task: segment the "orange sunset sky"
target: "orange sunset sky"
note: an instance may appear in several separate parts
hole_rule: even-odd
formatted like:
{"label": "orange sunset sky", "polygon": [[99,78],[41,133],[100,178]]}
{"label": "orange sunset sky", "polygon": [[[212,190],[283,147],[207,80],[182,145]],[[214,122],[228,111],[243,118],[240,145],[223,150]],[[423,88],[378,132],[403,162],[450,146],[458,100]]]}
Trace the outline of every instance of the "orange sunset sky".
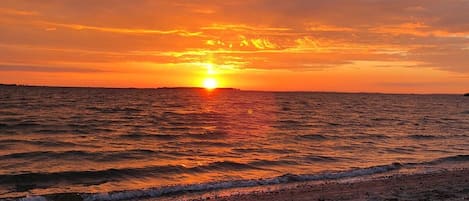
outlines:
{"label": "orange sunset sky", "polygon": [[469,92],[469,0],[463,0],[277,0],[227,0],[221,1],[178,0],[0,0],[0,83],[65,86],[133,87],[201,86],[207,78],[215,79],[219,87],[232,87],[250,90],[307,90],[318,91],[424,93],[458,93]]}

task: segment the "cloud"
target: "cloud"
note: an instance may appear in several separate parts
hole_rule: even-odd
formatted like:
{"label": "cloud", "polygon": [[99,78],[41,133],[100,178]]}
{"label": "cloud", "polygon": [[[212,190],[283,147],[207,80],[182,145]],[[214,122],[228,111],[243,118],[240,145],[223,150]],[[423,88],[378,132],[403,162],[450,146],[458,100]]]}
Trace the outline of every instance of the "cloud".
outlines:
{"label": "cloud", "polygon": [[7,8],[1,8],[0,6],[0,15],[6,15],[23,16],[34,16],[39,15],[39,13],[34,11],[22,10]]}
{"label": "cloud", "polygon": [[375,84],[378,86],[388,88],[392,88],[396,89],[412,91],[416,89],[423,88],[430,88],[436,91],[444,91],[444,89],[451,88],[459,87],[466,84],[464,81],[460,80],[453,80],[451,81],[422,81],[406,82],[408,81],[402,82],[379,82]]}
{"label": "cloud", "polygon": [[25,64],[70,63],[99,63],[152,62],[158,64],[184,64],[190,62],[212,62],[222,64],[229,64],[239,68],[266,69],[307,69],[330,68],[347,65],[357,60],[374,61],[395,61],[414,62],[413,68],[427,67],[455,72],[465,73],[469,71],[469,65],[467,61],[469,42],[469,0],[417,0],[413,1],[401,0],[388,1],[382,0],[359,0],[355,1],[341,0],[318,1],[304,0],[282,1],[278,0],[212,1],[176,1],[164,0],[160,1],[142,0],[131,1],[119,0],[104,1],[76,0],[52,0],[43,2],[18,0],[4,0],[0,9],[1,20],[0,29],[0,43],[9,46],[0,50],[0,59],[5,62]]}
{"label": "cloud", "polygon": [[75,73],[92,73],[109,72],[97,69],[90,68],[76,67],[63,67],[43,66],[19,65],[15,64],[11,65],[12,64],[0,64],[0,72],[12,71],[19,72],[23,71],[24,72],[37,72],[58,73],[70,72]]}
{"label": "cloud", "polygon": [[267,39],[251,39],[251,42],[256,48],[261,49],[274,49],[278,47],[278,46],[271,42]]}
{"label": "cloud", "polygon": [[454,47],[453,45],[448,47],[431,47],[419,48],[412,51],[410,56],[413,58],[422,62],[422,64],[416,66],[427,67],[436,67],[440,69],[452,71],[457,72],[469,73],[469,50],[462,48],[459,46]]}
{"label": "cloud", "polygon": [[309,27],[305,28],[309,31],[318,32],[350,32],[357,31],[356,29],[347,27],[342,27],[333,25],[317,24],[312,24],[310,25],[306,25]]}
{"label": "cloud", "polygon": [[72,29],[77,30],[89,30],[105,32],[119,33],[126,34],[160,34],[164,35],[169,34],[176,34],[182,36],[196,36],[201,34],[201,32],[191,32],[184,30],[167,30],[145,29],[134,29],[126,28],[104,27],[94,26],[79,24],[69,24],[57,23],[40,21],[36,23],[41,24],[48,26],[60,27]]}
{"label": "cloud", "polygon": [[202,27],[199,29],[206,30],[221,30],[240,31],[257,31],[255,32],[264,31],[287,31],[291,30],[290,28],[280,27],[257,26],[252,26],[244,24],[212,24],[212,25],[204,27]]}

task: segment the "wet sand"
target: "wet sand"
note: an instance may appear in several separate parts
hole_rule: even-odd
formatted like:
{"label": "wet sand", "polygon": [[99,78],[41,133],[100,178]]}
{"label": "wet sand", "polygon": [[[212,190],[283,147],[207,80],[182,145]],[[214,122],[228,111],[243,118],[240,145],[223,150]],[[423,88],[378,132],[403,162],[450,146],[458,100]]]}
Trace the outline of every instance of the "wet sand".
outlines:
{"label": "wet sand", "polygon": [[409,175],[399,175],[384,177],[366,181],[361,181],[341,183],[337,182],[331,182],[320,184],[303,184],[291,189],[284,189],[267,192],[256,192],[248,194],[233,195],[224,197],[218,196],[206,197],[202,199],[192,199],[193,201],[206,200],[229,201],[315,201],[338,200],[380,200],[387,201],[410,200],[469,200],[469,169],[460,169],[456,170],[446,171],[441,172]]}

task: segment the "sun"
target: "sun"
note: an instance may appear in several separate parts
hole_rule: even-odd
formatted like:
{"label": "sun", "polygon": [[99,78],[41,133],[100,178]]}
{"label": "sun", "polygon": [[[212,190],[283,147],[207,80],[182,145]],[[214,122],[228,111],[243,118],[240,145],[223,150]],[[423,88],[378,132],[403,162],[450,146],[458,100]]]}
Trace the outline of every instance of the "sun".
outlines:
{"label": "sun", "polygon": [[217,88],[217,81],[213,78],[206,78],[203,83],[204,88],[205,88],[209,90],[211,90]]}

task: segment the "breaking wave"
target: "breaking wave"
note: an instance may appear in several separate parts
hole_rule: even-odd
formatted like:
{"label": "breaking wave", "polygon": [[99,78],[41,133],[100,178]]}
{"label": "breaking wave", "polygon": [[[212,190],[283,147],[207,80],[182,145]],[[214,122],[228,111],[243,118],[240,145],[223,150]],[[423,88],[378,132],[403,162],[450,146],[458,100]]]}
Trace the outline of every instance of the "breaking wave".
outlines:
{"label": "breaking wave", "polygon": [[[386,165],[375,166],[366,168],[357,168],[346,171],[332,172],[326,172],[315,174],[284,174],[280,176],[269,178],[237,180],[210,182],[206,183],[167,186],[143,189],[96,193],[79,193],[61,194],[61,196],[78,197],[84,201],[113,201],[157,197],[168,195],[172,195],[190,192],[204,192],[208,191],[233,188],[252,187],[290,183],[294,182],[315,181],[342,179],[369,176],[383,173],[387,173],[399,169],[421,165],[437,164],[449,162],[469,162],[469,155],[457,155],[420,163],[394,163]],[[212,167],[213,168],[251,168],[251,166],[232,162],[217,162],[204,167],[199,167],[195,169]],[[31,201],[35,200],[46,201],[57,195],[52,195],[36,196],[32,197],[20,198],[17,200],[26,201]],[[119,170],[109,170],[104,172],[80,173],[82,177],[83,174],[96,175],[104,174],[108,176],[119,174]]]}

